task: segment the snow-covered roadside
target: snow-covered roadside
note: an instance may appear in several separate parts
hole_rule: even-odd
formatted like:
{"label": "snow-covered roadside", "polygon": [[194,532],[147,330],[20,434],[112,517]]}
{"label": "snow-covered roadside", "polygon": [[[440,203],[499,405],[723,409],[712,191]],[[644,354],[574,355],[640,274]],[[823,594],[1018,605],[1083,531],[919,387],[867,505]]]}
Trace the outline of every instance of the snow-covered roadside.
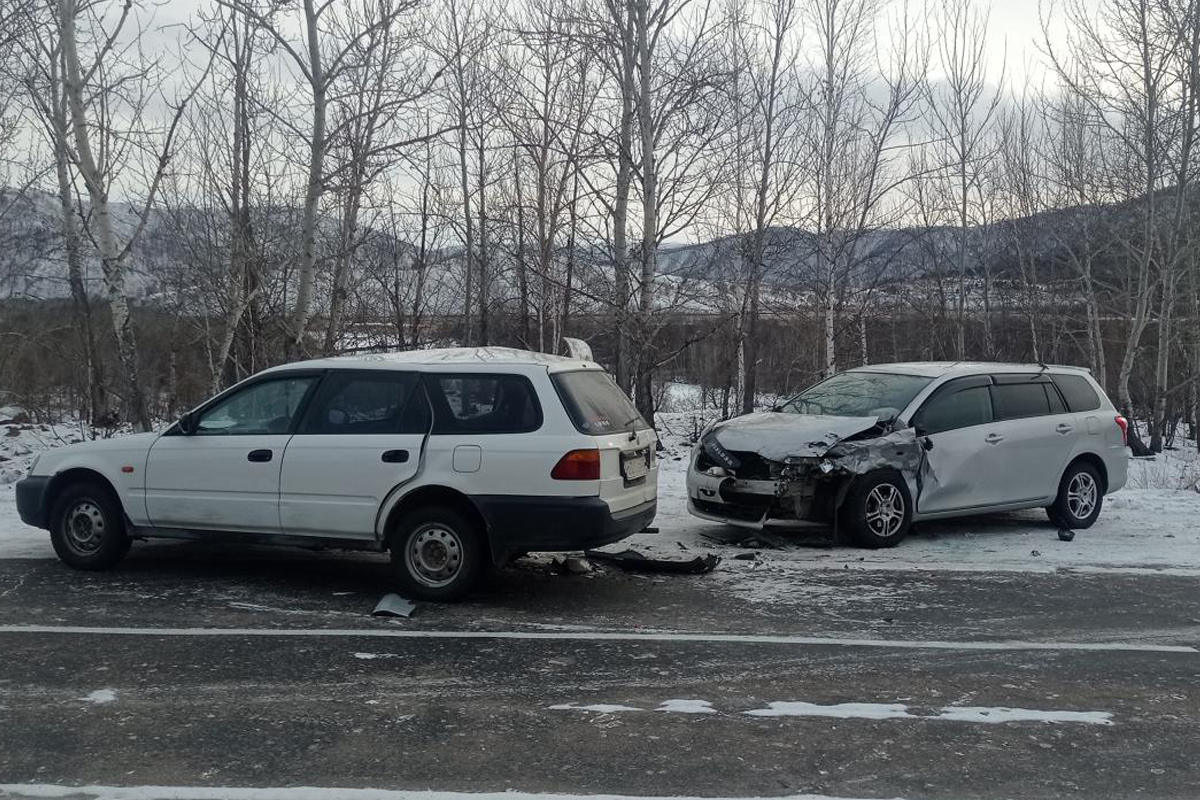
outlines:
{"label": "snow-covered roadside", "polygon": [[[1059,570],[1200,575],[1200,492],[1173,487],[1190,486],[1194,475],[1200,475],[1200,461],[1194,451],[1180,449],[1131,466],[1130,487],[1108,498],[1099,522],[1090,530],[1080,531],[1072,542],[1060,542],[1040,510],[922,524],[917,533],[895,549],[868,551],[846,546],[830,547],[817,536],[802,541],[781,532],[771,538],[783,547],[758,550],[754,562],[731,559],[749,548],[718,544],[705,536],[727,531],[723,526],[691,517],[686,510],[686,472],[690,455],[689,440],[701,429],[709,413],[687,407],[661,415],[664,448],[660,458],[658,534],[640,534],[614,548],[630,546],[648,553],[678,556],[681,544],[691,551],[716,553],[726,557],[716,574],[740,597],[770,602],[809,599],[802,581],[788,580],[798,572],[812,569],[921,571],[926,570],[1045,572]],[[0,425],[0,452],[5,478],[0,481],[0,558],[54,558],[46,533],[23,525],[16,514],[13,484],[37,451],[82,437],[78,428],[31,426],[8,438]]]}
{"label": "snow-covered roadside", "polygon": [[0,558],[53,558],[54,554],[46,533],[23,525],[16,512],[14,486],[28,471],[35,457],[44,450],[86,440],[88,434],[81,425],[31,423],[24,409],[12,406],[0,407]]}

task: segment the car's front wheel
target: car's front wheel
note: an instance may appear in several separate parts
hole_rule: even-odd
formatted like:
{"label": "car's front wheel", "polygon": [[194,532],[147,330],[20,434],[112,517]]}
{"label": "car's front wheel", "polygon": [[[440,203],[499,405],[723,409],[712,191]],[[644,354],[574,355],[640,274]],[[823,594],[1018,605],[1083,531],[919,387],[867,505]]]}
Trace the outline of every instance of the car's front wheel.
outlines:
{"label": "car's front wheel", "polygon": [[57,555],[65,563],[74,568],[84,570],[103,570],[112,567],[125,556],[131,545],[119,502],[109,488],[97,482],[79,482],[67,486],[53,502],[50,518],[51,541]]}
{"label": "car's front wheel", "polygon": [[399,591],[410,599],[449,601],[460,599],[479,581],[485,571],[487,562],[484,535],[475,524],[453,507],[432,507],[411,512],[401,520],[389,538],[393,575]]}
{"label": "car's front wheel", "polygon": [[1091,464],[1084,461],[1077,461],[1069,466],[1061,479],[1058,493],[1055,502],[1046,511],[1051,520],[1060,526],[1071,529],[1086,529],[1093,525],[1100,514],[1103,502],[1102,479],[1097,469]]}
{"label": "car's front wheel", "polygon": [[855,479],[848,492],[841,508],[841,517],[848,529],[854,542],[860,546],[870,548],[881,548],[895,546],[907,535],[911,527],[912,505],[903,476],[895,470],[883,469],[873,471]]}

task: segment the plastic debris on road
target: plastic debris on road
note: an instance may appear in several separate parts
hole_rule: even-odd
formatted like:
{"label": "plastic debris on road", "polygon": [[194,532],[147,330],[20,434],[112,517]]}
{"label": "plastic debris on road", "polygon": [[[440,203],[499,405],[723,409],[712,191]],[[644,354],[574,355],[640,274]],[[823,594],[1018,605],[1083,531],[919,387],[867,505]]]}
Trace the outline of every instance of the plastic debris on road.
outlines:
{"label": "plastic debris on road", "polygon": [[372,616],[399,617],[410,618],[415,610],[415,604],[395,593],[389,593],[382,598],[372,612]]}

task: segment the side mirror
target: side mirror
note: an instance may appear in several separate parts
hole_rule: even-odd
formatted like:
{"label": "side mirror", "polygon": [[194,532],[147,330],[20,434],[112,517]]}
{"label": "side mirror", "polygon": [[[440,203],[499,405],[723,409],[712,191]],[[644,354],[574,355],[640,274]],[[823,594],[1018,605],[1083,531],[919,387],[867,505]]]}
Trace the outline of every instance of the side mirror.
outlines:
{"label": "side mirror", "polygon": [[194,434],[198,427],[198,420],[193,412],[190,411],[183,414],[180,418],[178,423],[180,430],[184,435],[189,436]]}
{"label": "side mirror", "polygon": [[934,444],[932,440],[926,435],[925,437],[921,439],[921,445],[926,452],[930,451],[934,448]]}

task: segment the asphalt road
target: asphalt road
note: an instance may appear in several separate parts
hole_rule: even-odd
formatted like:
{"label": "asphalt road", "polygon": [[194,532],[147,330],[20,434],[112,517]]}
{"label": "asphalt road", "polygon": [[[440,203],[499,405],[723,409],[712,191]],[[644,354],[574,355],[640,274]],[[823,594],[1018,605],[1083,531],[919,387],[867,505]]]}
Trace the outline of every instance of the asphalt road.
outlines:
{"label": "asphalt road", "polygon": [[116,572],[79,574],[50,561],[0,560],[0,786],[0,797],[47,791],[46,786],[286,787],[297,786],[717,797],[804,795],[863,798],[1196,798],[1200,796],[1200,616],[1195,578],[1143,575],[782,570],[777,579],[800,582],[812,602],[752,603],[731,590],[753,567],[727,563],[710,576],[653,578],[606,571],[590,576],[557,576],[537,562],[498,572],[470,602],[448,607],[423,605],[411,620],[378,620],[368,614],[387,587],[386,567],[376,558],[315,556],[183,545],[136,551]]}

